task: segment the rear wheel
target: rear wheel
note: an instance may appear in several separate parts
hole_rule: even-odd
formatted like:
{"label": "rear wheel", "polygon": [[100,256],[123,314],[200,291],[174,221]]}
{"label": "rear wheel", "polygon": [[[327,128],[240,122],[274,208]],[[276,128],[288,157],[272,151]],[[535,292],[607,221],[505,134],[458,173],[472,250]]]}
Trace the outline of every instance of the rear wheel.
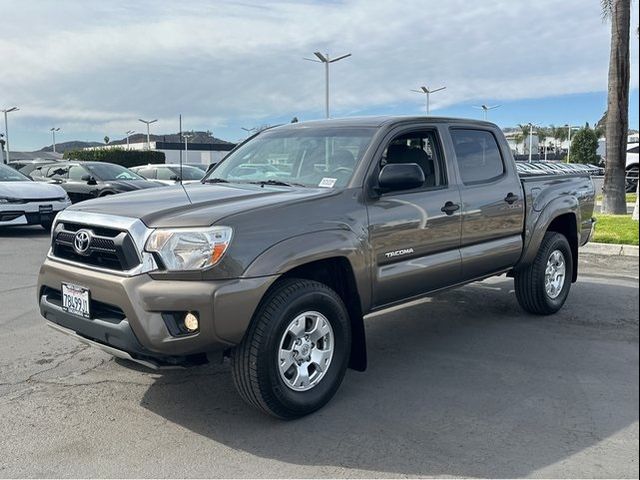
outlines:
{"label": "rear wheel", "polygon": [[569,243],[564,235],[556,232],[547,232],[544,237],[542,243],[532,264],[515,272],[514,276],[516,297],[522,308],[531,313],[543,315],[548,315],[557,312],[564,304],[570,290],[574,265],[574,261]]}
{"label": "rear wheel", "polygon": [[342,382],[348,363],[351,341],[350,323],[347,311],[340,297],[326,285],[314,281],[298,279],[287,279],[278,284],[261,304],[244,339],[232,354],[232,369],[235,386],[245,401],[268,414],[285,419],[300,417],[319,409],[331,399]]}

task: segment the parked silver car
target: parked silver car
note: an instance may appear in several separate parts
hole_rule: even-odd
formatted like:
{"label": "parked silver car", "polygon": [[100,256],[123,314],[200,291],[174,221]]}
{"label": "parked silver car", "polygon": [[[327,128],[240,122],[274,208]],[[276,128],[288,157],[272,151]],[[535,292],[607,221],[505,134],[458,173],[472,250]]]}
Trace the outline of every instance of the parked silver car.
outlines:
{"label": "parked silver car", "polygon": [[42,225],[46,230],[50,229],[56,214],[71,205],[71,201],[65,191],[60,186],[46,183],[35,182],[21,173],[6,165],[0,164],[0,227],[22,225]]}

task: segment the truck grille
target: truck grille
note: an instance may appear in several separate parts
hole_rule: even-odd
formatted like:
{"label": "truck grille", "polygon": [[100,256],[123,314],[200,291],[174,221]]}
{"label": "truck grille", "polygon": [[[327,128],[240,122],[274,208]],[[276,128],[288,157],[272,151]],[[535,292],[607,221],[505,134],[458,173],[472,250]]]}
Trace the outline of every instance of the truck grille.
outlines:
{"label": "truck grille", "polygon": [[[139,265],[141,260],[131,236],[125,231],[115,229],[63,222],[57,224],[52,236],[52,250],[55,257],[91,266],[117,271],[127,271]],[[83,230],[89,233],[89,239],[85,250],[80,251],[75,244],[77,232]]]}

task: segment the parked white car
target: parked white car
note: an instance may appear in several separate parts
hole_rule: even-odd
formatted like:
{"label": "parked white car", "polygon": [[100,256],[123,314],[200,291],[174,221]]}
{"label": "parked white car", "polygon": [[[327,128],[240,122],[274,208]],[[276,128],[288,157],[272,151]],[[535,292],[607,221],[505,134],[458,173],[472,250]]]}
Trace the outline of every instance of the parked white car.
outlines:
{"label": "parked white car", "polygon": [[182,179],[182,184],[194,183],[200,181],[203,177],[205,172],[198,168],[183,164],[181,169],[179,164],[151,164],[144,166],[136,166],[129,169],[147,179],[163,183],[167,185],[172,185],[177,183]]}
{"label": "parked white car", "polygon": [[71,201],[65,191],[57,185],[33,181],[21,173],[6,165],[0,163],[0,227],[23,225],[35,225],[40,224],[44,228],[49,230],[57,213],[71,205]]}
{"label": "parked white car", "polygon": [[636,192],[639,173],[639,158],[640,144],[636,142],[637,143],[628,143],[627,147],[626,164],[626,192]]}

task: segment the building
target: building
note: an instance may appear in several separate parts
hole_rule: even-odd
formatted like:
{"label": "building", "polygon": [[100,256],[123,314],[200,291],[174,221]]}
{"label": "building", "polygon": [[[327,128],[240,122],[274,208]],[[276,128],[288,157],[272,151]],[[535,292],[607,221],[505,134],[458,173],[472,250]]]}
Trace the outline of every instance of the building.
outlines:
{"label": "building", "polygon": [[208,132],[186,132],[181,140],[180,134],[158,135],[150,135],[148,146],[146,134],[136,134],[124,139],[111,142],[105,145],[88,147],[83,150],[109,149],[150,150],[159,151],[165,153],[165,163],[179,163],[182,158],[182,163],[191,163],[207,165],[218,162],[224,158],[228,152],[234,148],[236,144],[215,138]]}

